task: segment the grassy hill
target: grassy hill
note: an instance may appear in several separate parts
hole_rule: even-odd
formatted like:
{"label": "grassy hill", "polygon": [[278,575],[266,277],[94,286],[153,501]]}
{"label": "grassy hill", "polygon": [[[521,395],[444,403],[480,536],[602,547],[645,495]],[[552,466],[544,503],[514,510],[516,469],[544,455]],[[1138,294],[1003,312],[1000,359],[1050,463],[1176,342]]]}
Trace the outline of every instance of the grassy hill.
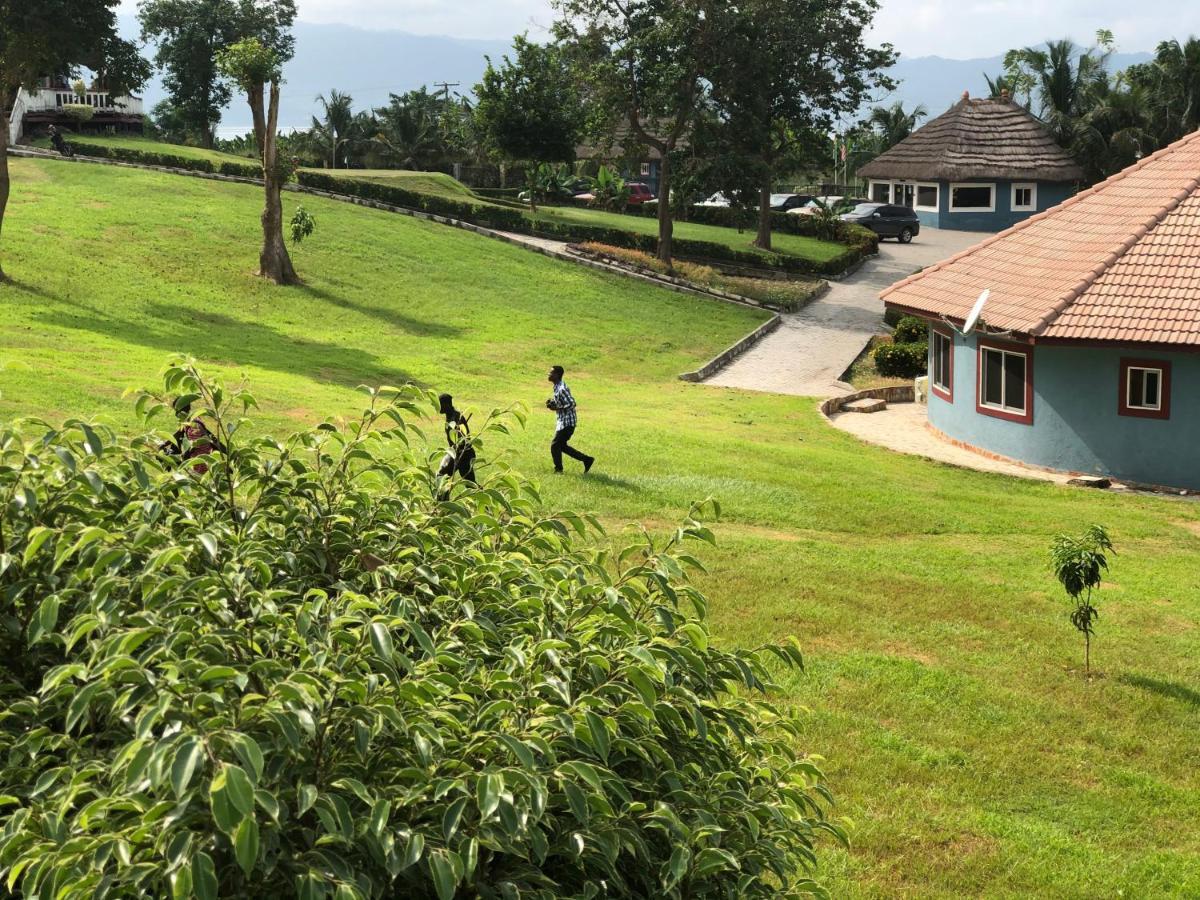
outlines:
{"label": "grassy hill", "polygon": [[[15,159],[15,187],[4,231],[5,268],[18,282],[0,289],[0,415],[94,416],[129,424],[122,388],[150,383],[167,353],[189,351],[230,379],[245,373],[263,404],[257,428],[280,429],[352,410],[355,384],[410,380],[451,393],[476,414],[520,399],[532,409],[529,428],[483,454],[505,453],[528,474],[548,473],[552,418],[541,407],[548,364],[561,362],[581,406],[578,445],[601,459],[592,475],[542,479],[548,505],[595,510],[620,534],[625,522],[668,528],[692,500],[714,495],[724,504],[720,550],[703,553],[717,636],[746,646],[795,633],[806,650],[808,673],[788,680],[788,702],[805,708],[806,748],[824,755],[841,814],[852,819],[853,850],[825,849],[822,874],[836,897],[1196,896],[1200,891],[1199,783],[1195,734],[1200,705],[1200,507],[1180,500],[1094,493],[958,470],[868,447],[822,423],[812,401],[685,385],[675,377],[753,327],[760,314],[597,274],[449,228],[305,196],[318,231],[294,256],[307,285],[283,290],[254,279],[260,192],[250,187],[114,168]],[[1102,617],[1092,659],[1103,675],[1089,684],[1081,678],[1082,650],[1046,562],[1053,534],[1107,524],[1120,551],[1099,600]]]}

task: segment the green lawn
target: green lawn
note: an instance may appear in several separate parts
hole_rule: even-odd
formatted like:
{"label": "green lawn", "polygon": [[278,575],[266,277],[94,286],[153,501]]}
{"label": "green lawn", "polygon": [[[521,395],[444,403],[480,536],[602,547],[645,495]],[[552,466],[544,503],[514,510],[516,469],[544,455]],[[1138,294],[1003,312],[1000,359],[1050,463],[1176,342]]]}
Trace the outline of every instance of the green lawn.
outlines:
{"label": "green lawn", "polygon": [[[1200,895],[1200,783],[1196,737],[1200,711],[1200,507],[1182,500],[1111,495],[958,470],[868,447],[823,423],[813,401],[707,388],[675,379],[761,321],[760,314],[592,272],[457,230],[317,198],[304,198],[318,229],[294,257],[307,286],[282,290],[253,278],[261,194],[252,187],[114,168],[14,159],[14,190],[3,234],[4,266],[18,284],[0,287],[0,415],[95,416],[124,425],[132,421],[122,388],[152,383],[167,353],[189,351],[230,379],[245,373],[263,404],[257,428],[279,430],[354,409],[356,383],[413,381],[453,393],[461,406],[478,413],[519,399],[532,408],[529,428],[485,449],[484,458],[503,452],[530,475],[548,474],[552,419],[542,408],[546,364],[561,361],[581,407],[578,445],[601,459],[592,475],[542,479],[548,505],[595,510],[618,532],[629,521],[665,528],[694,500],[714,494],[724,505],[720,550],[705,553],[715,632],[723,640],[748,645],[796,634],[807,652],[808,672],[788,679],[788,700],[804,711],[807,750],[823,755],[841,815],[851,819],[853,850],[825,849],[822,874],[836,897],[1180,897]],[[1120,550],[1099,601],[1102,614],[1093,659],[1103,675],[1089,684],[1081,678],[1082,649],[1046,565],[1052,535],[1093,522],[1108,525]]]}
{"label": "green lawn", "polygon": [[491,201],[477,196],[465,185],[446,173],[385,169],[373,170],[367,169],[341,170],[313,169],[325,174],[381,183],[416,192],[431,194],[451,200],[496,205]]}

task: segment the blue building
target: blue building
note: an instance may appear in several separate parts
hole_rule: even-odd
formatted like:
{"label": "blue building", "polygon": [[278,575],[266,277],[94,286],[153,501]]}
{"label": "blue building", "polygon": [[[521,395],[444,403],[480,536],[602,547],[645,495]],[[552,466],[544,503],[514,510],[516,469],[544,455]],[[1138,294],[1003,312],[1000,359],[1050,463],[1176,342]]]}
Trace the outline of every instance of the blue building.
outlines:
{"label": "blue building", "polygon": [[1059,146],[1037,118],[1008,98],[971,100],[966,94],[961,101],[859,170],[858,176],[869,180],[869,199],[914,208],[923,225],[954,230],[997,232],[1057,205],[1073,195],[1083,172],[1071,155]]}
{"label": "blue building", "polygon": [[[1033,217],[959,255],[892,286],[881,295],[888,307],[929,321],[929,426],[957,443],[990,454],[1054,470],[1106,476],[1130,483],[1200,490],[1200,270],[1200,135],[1199,131],[1042,215]],[[964,335],[969,312],[984,289],[990,292],[978,327]]]}

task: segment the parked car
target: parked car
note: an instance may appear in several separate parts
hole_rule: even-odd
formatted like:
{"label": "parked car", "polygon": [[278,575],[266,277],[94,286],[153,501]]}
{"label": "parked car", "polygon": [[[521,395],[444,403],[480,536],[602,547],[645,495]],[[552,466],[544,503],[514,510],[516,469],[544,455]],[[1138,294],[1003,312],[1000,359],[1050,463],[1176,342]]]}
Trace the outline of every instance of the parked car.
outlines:
{"label": "parked car", "polygon": [[[636,206],[658,199],[646,183],[628,183],[629,193],[627,205]],[[595,198],[592,191],[574,195],[573,200],[580,203],[591,203]]]}
{"label": "parked car", "polygon": [[843,201],[843,197],[838,195],[825,195],[817,197],[811,197],[809,201],[802,205],[788,210],[789,213],[797,215],[814,215],[819,209],[821,204],[828,206],[835,206]]}
{"label": "parked car", "polygon": [[841,216],[843,221],[860,225],[869,229],[881,237],[895,237],[900,243],[909,243],[920,231],[920,223],[915,211],[905,206],[869,202],[859,204],[851,211]]}
{"label": "parked car", "polygon": [[799,194],[772,194],[770,197],[770,206],[773,211],[787,212],[804,207],[814,199],[813,195]]}
{"label": "parked car", "polygon": [[731,206],[729,199],[721,192],[717,192],[706,199],[694,205],[705,207],[716,207],[727,208]]}
{"label": "parked car", "polygon": [[628,185],[630,190],[629,205],[638,205],[656,199],[656,195],[647,184],[634,182]]}

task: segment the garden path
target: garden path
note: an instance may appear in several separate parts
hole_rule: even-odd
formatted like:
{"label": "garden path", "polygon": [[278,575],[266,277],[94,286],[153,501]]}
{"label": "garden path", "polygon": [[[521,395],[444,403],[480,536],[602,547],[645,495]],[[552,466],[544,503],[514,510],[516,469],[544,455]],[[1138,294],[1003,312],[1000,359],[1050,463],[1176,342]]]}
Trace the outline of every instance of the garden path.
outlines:
{"label": "garden path", "polygon": [[825,398],[847,393],[852,389],[839,380],[873,336],[883,331],[883,306],[877,295],[889,285],[967,248],[987,237],[983,234],[922,228],[920,235],[908,246],[891,241],[881,243],[878,256],[867,260],[855,273],[839,282],[833,282],[829,292],[797,313],[783,315],[780,327],[706,382],[708,384],[784,394]]}

